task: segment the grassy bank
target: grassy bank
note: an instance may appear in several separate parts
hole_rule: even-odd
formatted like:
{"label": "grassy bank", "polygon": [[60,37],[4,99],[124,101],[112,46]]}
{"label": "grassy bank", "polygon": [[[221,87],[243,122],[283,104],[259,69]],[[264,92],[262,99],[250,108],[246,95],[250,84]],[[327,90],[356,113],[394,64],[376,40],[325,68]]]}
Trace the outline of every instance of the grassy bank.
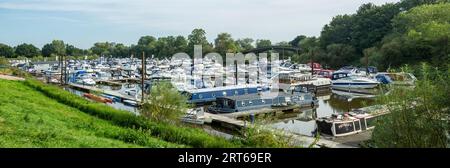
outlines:
{"label": "grassy bank", "polygon": [[163,123],[156,123],[144,118],[145,117],[136,116],[125,111],[119,110],[113,108],[102,104],[91,102],[63,90],[55,86],[47,85],[33,79],[29,79],[23,83],[34,89],[59,102],[101,119],[108,121],[114,125],[135,130],[142,130],[148,134],[166,141],[178,144],[183,144],[194,147],[242,147],[241,143],[238,141],[230,141],[223,138],[212,136],[200,129],[194,128],[177,126]]}
{"label": "grassy bank", "polygon": [[12,81],[0,80],[0,147],[185,147],[185,146],[167,142],[151,136],[147,131],[121,127],[104,120],[94,117],[83,112],[76,108],[70,107],[46,96],[21,82],[17,81]]}

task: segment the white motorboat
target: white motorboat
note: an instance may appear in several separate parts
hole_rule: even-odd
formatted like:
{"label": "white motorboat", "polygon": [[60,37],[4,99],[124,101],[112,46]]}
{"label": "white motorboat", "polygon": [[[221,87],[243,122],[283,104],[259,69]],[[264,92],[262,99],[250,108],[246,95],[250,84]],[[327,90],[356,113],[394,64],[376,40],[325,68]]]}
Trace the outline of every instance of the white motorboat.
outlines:
{"label": "white motorboat", "polygon": [[376,80],[371,78],[360,76],[352,76],[350,72],[344,71],[338,71],[332,74],[332,87],[335,88],[354,88],[367,89],[371,89],[376,87],[381,83]]}

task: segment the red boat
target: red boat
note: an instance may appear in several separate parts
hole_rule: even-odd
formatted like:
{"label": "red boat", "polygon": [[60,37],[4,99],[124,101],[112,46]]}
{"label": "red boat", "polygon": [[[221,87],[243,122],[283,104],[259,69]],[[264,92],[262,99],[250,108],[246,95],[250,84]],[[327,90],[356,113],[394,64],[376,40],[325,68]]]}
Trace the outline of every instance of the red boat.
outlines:
{"label": "red boat", "polygon": [[334,71],[335,70],[331,70],[323,69],[319,71],[318,72],[317,74],[322,77],[329,78],[331,79],[332,75]]}
{"label": "red boat", "polygon": [[110,99],[99,96],[92,94],[88,93],[84,93],[83,96],[92,100],[103,103],[112,103],[114,102]]}

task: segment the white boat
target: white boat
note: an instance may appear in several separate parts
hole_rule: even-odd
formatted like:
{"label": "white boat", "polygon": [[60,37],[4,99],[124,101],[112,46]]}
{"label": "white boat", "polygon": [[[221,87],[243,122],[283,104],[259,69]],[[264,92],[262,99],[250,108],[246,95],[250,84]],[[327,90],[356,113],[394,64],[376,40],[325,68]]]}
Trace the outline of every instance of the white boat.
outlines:
{"label": "white boat", "polygon": [[205,120],[204,112],[204,108],[202,107],[199,108],[189,109],[186,114],[186,115],[181,118],[181,121],[187,123],[197,124],[201,125],[204,124]]}
{"label": "white boat", "polygon": [[132,106],[136,106],[139,104],[135,101],[129,100],[123,100],[123,103],[126,105]]}
{"label": "white boat", "polygon": [[332,78],[332,87],[335,88],[352,88],[367,89],[371,89],[376,87],[381,83],[376,80],[371,78],[360,76],[352,76],[350,72],[344,71],[338,71],[333,73]]}
{"label": "white boat", "polygon": [[79,75],[81,76],[77,79],[79,80],[76,80],[76,83],[84,85],[88,85],[92,86],[97,84],[96,83],[95,80],[90,77],[89,75],[83,74],[84,75]]}

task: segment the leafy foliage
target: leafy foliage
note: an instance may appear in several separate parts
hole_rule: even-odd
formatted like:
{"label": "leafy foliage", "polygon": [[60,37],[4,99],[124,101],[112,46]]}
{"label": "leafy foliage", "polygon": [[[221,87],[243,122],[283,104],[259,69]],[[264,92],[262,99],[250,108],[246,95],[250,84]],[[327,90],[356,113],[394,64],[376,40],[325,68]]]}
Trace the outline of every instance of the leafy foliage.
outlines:
{"label": "leafy foliage", "polygon": [[402,87],[395,88],[391,94],[387,96],[381,97],[379,101],[387,105],[390,112],[391,113],[378,122],[373,133],[372,138],[375,147],[428,147],[449,147],[450,143],[449,128],[450,110],[447,106],[450,102],[448,98],[450,91],[448,84],[450,81],[450,73],[449,69],[440,70],[434,69],[423,63],[420,73],[420,80],[416,83],[416,87],[412,89]]}
{"label": "leafy foliage", "polygon": [[14,49],[11,47],[5,44],[0,43],[0,57],[12,58],[14,55]]}
{"label": "leafy foliage", "polygon": [[141,113],[144,116],[154,121],[158,122],[165,121],[165,122],[178,121],[182,115],[187,111],[187,98],[180,94],[176,89],[172,87],[170,83],[166,82],[162,82],[157,84],[151,88],[151,93],[145,104],[143,105]]}

